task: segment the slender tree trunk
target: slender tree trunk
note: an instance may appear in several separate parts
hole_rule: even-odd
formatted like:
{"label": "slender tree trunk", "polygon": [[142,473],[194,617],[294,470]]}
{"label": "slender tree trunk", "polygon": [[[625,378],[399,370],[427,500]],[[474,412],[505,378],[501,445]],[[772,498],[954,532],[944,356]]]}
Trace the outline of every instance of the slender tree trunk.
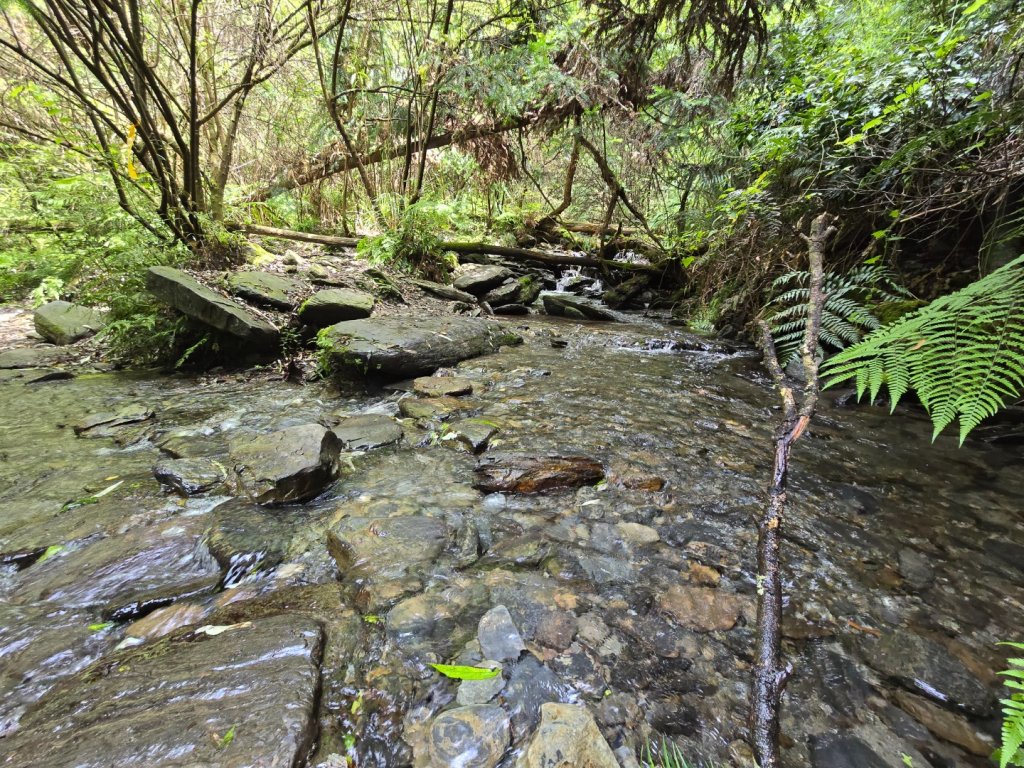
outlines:
{"label": "slender tree trunk", "polygon": [[766,505],[758,519],[757,634],[750,718],[751,738],[759,768],[779,768],[779,713],[782,693],[791,671],[790,665],[782,661],[781,634],[783,603],[781,541],[787,506],[787,485],[791,446],[805,431],[814,413],[819,394],[818,362],[817,350],[823,302],[823,260],[825,246],[836,231],[828,214],[822,213],[812,223],[810,236],[802,236],[808,245],[811,278],[805,331],[800,354],[805,379],[799,399],[785,379],[768,324],[763,319],[759,322],[764,360],[782,400],[784,418],[776,431],[773,472]]}

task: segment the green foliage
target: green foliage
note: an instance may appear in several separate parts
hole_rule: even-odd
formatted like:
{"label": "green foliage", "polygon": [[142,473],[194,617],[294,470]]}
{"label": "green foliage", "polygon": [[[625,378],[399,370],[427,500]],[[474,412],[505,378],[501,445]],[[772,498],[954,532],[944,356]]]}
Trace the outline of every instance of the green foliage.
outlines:
{"label": "green foliage", "polygon": [[[863,265],[843,275],[826,271],[823,282],[824,304],[822,310],[820,337],[821,346],[837,351],[858,342],[868,333],[882,325],[874,309],[879,303],[903,301],[911,297],[909,292],[897,283],[893,274],[880,265]],[[777,294],[768,309],[767,321],[772,330],[780,362],[784,366],[797,354],[805,332],[809,290],[809,273],[805,271],[792,271],[776,279],[773,284]]]}
{"label": "green foliage", "polygon": [[403,209],[394,227],[381,235],[365,238],[358,243],[357,254],[374,264],[389,264],[405,271],[420,273],[432,279],[444,280],[458,262],[443,250],[441,235],[451,230],[454,210],[450,205],[425,199]]}
{"label": "green foliage", "polygon": [[689,762],[677,745],[662,738],[656,749],[652,748],[651,744],[647,744],[642,751],[641,762],[643,768],[714,768],[710,766]]}
{"label": "green foliage", "polygon": [[859,397],[868,392],[873,400],[885,384],[888,388],[893,407],[912,388],[932,417],[935,437],[958,416],[960,425],[960,443],[983,419],[997,412],[1007,400],[1016,397],[1024,386],[1024,255],[1016,260],[959,291],[935,301],[891,325],[879,329],[860,342],[836,355],[822,367],[829,386],[855,378]]}
{"label": "green foliage", "polygon": [[[1001,700],[1003,707],[1002,743],[997,752],[1000,768],[1011,766],[1024,766],[1024,692],[1024,658],[1009,658],[1009,668],[1001,673],[1006,679],[1004,683],[1011,692],[1008,698]],[[1024,651],[1024,643],[1001,643],[1018,651]]]}

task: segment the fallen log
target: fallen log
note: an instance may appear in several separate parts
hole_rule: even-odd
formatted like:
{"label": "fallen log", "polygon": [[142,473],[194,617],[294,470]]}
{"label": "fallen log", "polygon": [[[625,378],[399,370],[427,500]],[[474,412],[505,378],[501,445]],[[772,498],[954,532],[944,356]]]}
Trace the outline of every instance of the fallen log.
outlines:
{"label": "fallen log", "polygon": [[[576,254],[552,253],[536,250],[478,242],[442,241],[439,246],[445,250],[468,255],[473,254],[490,255],[557,266],[577,266],[640,272],[657,272],[663,269],[657,265],[632,263]],[[347,237],[301,232],[259,225],[228,223],[225,227],[230,231],[239,231],[255,235],[323,245],[331,247],[355,248],[361,238]]]}

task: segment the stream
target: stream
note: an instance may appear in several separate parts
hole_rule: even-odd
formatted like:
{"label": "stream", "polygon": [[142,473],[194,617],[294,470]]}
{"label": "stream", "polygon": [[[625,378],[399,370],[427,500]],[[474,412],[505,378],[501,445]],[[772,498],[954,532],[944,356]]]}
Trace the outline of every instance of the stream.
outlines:
{"label": "stream", "polygon": [[[454,372],[473,382],[473,393],[419,418],[402,417],[403,388],[291,384],[265,372],[178,375],[83,373],[72,379],[31,382],[33,371],[0,369],[0,765],[20,766],[200,765],[513,766],[536,731],[543,702],[585,703],[623,767],[671,740],[693,764],[753,766],[745,739],[756,591],[754,517],[768,479],[778,402],[754,351],[709,341],[651,320],[604,324],[532,317],[510,323],[525,343],[460,364]],[[902,767],[985,766],[996,743],[1003,640],[1024,640],[1024,477],[1020,444],[931,438],[930,421],[913,409],[861,406],[829,390],[807,436],[795,447],[787,526],[785,652],[795,668],[783,701],[783,762],[788,768]],[[343,453],[340,479],[309,503],[267,507],[252,504],[215,476],[208,491],[182,497],[155,480],[152,467],[169,455],[201,457],[231,473],[229,447],[279,429],[362,414],[397,416],[404,436],[396,445]],[[477,456],[451,437],[446,421],[465,416],[496,431],[483,455],[588,456],[604,465],[603,482],[534,494],[483,492],[475,487]],[[438,675],[429,663],[481,665],[483,627],[495,624],[519,639],[490,692]],[[92,429],[83,422],[96,413],[119,416]]]}

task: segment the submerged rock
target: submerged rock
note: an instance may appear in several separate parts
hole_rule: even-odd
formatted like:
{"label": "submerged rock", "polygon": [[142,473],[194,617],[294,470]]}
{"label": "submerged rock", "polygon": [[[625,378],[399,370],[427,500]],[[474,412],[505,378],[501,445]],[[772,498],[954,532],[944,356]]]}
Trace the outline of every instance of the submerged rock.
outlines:
{"label": "submerged rock", "polygon": [[658,597],[658,606],[681,626],[703,632],[731,630],[735,625],[750,599],[715,588],[698,586],[674,585]]}
{"label": "submerged rock", "polygon": [[564,316],[573,318],[606,321],[618,321],[622,319],[619,315],[596,302],[569,294],[548,292],[541,294],[545,310],[549,315]]}
{"label": "submerged rock", "polygon": [[345,578],[360,581],[367,579],[387,580],[400,578],[407,573],[435,560],[450,540],[450,532],[443,519],[423,516],[401,516],[397,517],[369,519],[348,518],[328,532],[328,548]]}
{"label": "submerged rock", "polygon": [[105,412],[90,415],[81,421],[71,425],[76,436],[83,437],[111,437],[122,427],[148,421],[154,417],[154,411],[146,406],[140,405],[128,405],[115,412]]}
{"label": "submerged rock", "polygon": [[93,335],[106,325],[104,314],[97,310],[76,305],[65,301],[57,300],[43,305],[34,311],[34,325],[37,332],[46,340],[59,346],[68,345]]}
{"label": "submerged rock", "polygon": [[398,443],[402,438],[404,433],[400,425],[391,417],[379,414],[367,414],[353,416],[345,419],[332,428],[332,432],[338,437],[344,449],[354,451],[366,451]]}
{"label": "submerged rock", "polygon": [[600,462],[589,457],[552,455],[538,457],[526,454],[507,453],[493,455],[481,461],[476,470],[476,480],[473,486],[487,492],[534,493],[551,489],[576,487],[595,484],[604,478],[604,469]]}
{"label": "submerged rock", "polygon": [[478,318],[460,317],[435,317],[403,318],[391,317],[340,322],[324,330],[320,338],[330,361],[339,371],[355,375],[389,378],[408,378],[453,365],[459,361],[495,351],[503,344],[519,343],[522,339],[495,322]]}
{"label": "submerged rock", "polygon": [[300,319],[305,323],[316,328],[321,328],[344,321],[366,318],[370,316],[376,303],[373,295],[361,291],[345,288],[331,288],[317,292],[304,302],[298,312]]}
{"label": "submerged rock", "polygon": [[250,503],[243,499],[234,499],[216,507],[212,514],[212,521],[207,531],[207,545],[224,572],[223,584],[228,587],[235,585],[254,572],[268,570],[276,566],[284,559],[293,535],[293,527],[275,511]]}
{"label": "submerged rock", "polygon": [[467,270],[454,281],[454,287],[459,290],[467,292],[475,296],[482,296],[490,290],[500,285],[514,275],[507,267],[489,266],[475,266]]}
{"label": "submerged rock", "polygon": [[286,428],[270,434],[238,438],[232,442],[231,453],[240,482],[248,495],[259,504],[280,504],[306,501],[320,494],[337,476],[341,442],[333,432],[318,424],[307,424]]}
{"label": "submerged rock", "polygon": [[297,616],[278,616],[206,632],[181,633],[168,640],[119,653],[70,679],[23,718],[20,732],[0,743],[0,762],[30,768],[211,765],[228,766],[293,766],[306,754],[315,737],[322,631],[317,623]]}
{"label": "submerged rock", "polygon": [[193,496],[210,490],[225,481],[227,477],[227,471],[223,464],[213,459],[205,458],[183,458],[179,459],[166,459],[158,462],[153,469],[154,477],[162,484],[167,486],[183,496]]}
{"label": "submerged rock", "polygon": [[443,713],[432,721],[429,736],[429,759],[425,762],[417,762],[423,766],[459,766],[463,768],[492,768],[498,764],[510,742],[509,716],[499,707],[488,705],[474,705],[460,707]]}
{"label": "submerged rock", "polygon": [[544,703],[564,701],[570,696],[570,689],[555,674],[532,655],[526,655],[514,668],[502,696],[511,717],[514,738],[518,742],[528,736],[536,727],[540,719]]}
{"label": "submerged rock", "polygon": [[296,297],[307,288],[301,281],[272,273],[257,271],[243,271],[231,274],[227,279],[228,288],[231,293],[255,305],[268,307],[284,311],[292,311],[296,305]]}
{"label": "submerged rock", "polygon": [[480,453],[486,449],[492,437],[498,433],[498,428],[483,420],[470,418],[472,419],[463,419],[452,423],[448,434],[455,435],[455,441],[474,453]]}
{"label": "submerged rock", "polygon": [[235,337],[255,348],[268,351],[276,348],[279,336],[278,329],[227,298],[200,283],[184,271],[169,267],[157,266],[149,268],[146,275],[146,287],[156,297],[188,316]]}
{"label": "submerged rock", "polygon": [[498,605],[487,612],[481,619],[478,626],[477,636],[483,654],[486,658],[501,661],[518,659],[525,646],[508,610],[504,605]]}
{"label": "submerged rock", "polygon": [[559,703],[545,703],[540,708],[541,720],[540,725],[526,749],[516,764],[517,768],[619,768],[619,764],[613,752],[601,733],[593,717],[585,706]]}

